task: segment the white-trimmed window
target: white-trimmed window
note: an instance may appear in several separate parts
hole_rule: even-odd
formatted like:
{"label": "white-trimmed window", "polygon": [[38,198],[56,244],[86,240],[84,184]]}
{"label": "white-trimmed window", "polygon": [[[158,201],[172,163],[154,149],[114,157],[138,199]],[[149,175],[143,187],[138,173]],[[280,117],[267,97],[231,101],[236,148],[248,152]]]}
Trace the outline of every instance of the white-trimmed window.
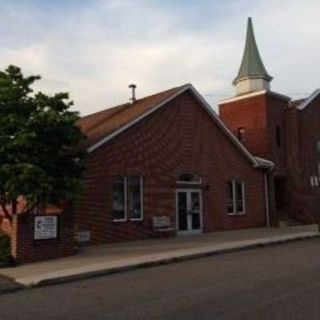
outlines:
{"label": "white-trimmed window", "polygon": [[115,222],[120,222],[129,220],[136,221],[143,220],[143,180],[142,176],[138,175],[131,176],[115,176],[113,179],[113,191],[112,214],[112,220]]}
{"label": "white-trimmed window", "polygon": [[228,181],[227,186],[227,211],[228,215],[240,215],[245,214],[245,185],[244,181],[232,180],[233,181]]}

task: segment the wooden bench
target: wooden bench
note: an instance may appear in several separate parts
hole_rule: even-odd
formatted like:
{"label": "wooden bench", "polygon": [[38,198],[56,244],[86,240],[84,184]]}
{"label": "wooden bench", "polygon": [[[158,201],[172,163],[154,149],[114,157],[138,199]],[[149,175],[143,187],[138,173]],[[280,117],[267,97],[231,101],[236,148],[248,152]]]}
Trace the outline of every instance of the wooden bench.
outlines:
{"label": "wooden bench", "polygon": [[156,216],[152,217],[152,223],[154,231],[156,231],[160,233],[165,232],[171,232],[176,230],[174,229],[176,228],[172,227],[171,220],[169,216]]}

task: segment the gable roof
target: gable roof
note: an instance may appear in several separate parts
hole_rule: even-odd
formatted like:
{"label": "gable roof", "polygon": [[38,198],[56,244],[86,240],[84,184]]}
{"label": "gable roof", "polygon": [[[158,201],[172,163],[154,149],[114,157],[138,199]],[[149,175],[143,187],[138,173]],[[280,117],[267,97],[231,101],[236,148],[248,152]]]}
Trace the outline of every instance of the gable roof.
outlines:
{"label": "gable roof", "polygon": [[158,93],[136,100],[133,104],[129,102],[112,108],[83,117],[77,123],[87,137],[81,147],[87,149],[89,153],[94,150],[111,138],[120,133],[119,130],[123,131],[137,122],[149,114],[154,108],[159,107],[165,104],[183,91],[188,85],[177,87]]}
{"label": "gable roof", "polygon": [[226,126],[211,107],[191,84],[187,84],[182,86],[173,88],[144,98],[137,100],[132,104],[128,103],[109,109],[86,116],[82,118],[78,121],[78,125],[80,126],[87,138],[80,147],[86,149],[89,153],[95,150],[105,143],[126,130],[151,114],[174,99],[178,96],[187,91],[191,92],[196,99],[209,115],[212,119],[219,127],[238,150],[251,162],[254,167],[263,169],[272,167],[273,163],[267,160],[262,161],[262,159],[254,157],[239,141]]}
{"label": "gable roof", "polygon": [[306,108],[312,101],[318,97],[319,94],[320,96],[320,88],[317,89],[307,98],[301,101],[301,103],[300,103],[295,107],[299,110],[302,110]]}

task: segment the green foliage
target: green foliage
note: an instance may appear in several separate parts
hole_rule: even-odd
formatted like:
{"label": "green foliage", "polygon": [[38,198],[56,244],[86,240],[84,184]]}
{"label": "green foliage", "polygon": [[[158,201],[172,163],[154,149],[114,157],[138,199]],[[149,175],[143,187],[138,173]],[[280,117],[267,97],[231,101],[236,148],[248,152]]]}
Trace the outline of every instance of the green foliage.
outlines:
{"label": "green foliage", "polygon": [[0,233],[0,262],[5,262],[9,261],[11,253],[11,250],[10,237],[4,234]]}
{"label": "green foliage", "polygon": [[63,200],[72,200],[76,195],[80,176],[83,169],[83,155],[73,151],[84,137],[80,129],[75,125],[79,117],[78,113],[69,110],[72,104],[67,93],[58,93],[48,96],[40,92],[34,94],[31,85],[41,77],[37,76],[23,77],[20,68],[11,65],[4,71],[0,72],[0,189],[1,201],[13,200],[22,195],[27,198],[29,204],[41,201],[48,201],[53,203]]}

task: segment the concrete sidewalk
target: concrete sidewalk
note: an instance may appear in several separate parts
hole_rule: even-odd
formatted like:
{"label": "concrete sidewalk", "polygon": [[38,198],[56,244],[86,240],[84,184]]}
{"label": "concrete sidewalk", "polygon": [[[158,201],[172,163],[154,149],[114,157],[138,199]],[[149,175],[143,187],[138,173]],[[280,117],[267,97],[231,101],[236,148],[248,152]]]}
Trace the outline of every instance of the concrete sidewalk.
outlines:
{"label": "concrete sidewalk", "polygon": [[24,265],[12,268],[6,268],[0,269],[0,274],[4,276],[12,279],[17,283],[27,286],[36,286],[57,283],[99,275],[124,271],[136,268],[169,263],[200,257],[239,250],[310,238],[320,236],[317,225],[310,225],[308,226],[274,228],[261,228],[231,231],[217,232],[199,235],[181,236],[165,239],[155,239],[114,244],[86,247],[77,255],[70,257],[43,262]]}

